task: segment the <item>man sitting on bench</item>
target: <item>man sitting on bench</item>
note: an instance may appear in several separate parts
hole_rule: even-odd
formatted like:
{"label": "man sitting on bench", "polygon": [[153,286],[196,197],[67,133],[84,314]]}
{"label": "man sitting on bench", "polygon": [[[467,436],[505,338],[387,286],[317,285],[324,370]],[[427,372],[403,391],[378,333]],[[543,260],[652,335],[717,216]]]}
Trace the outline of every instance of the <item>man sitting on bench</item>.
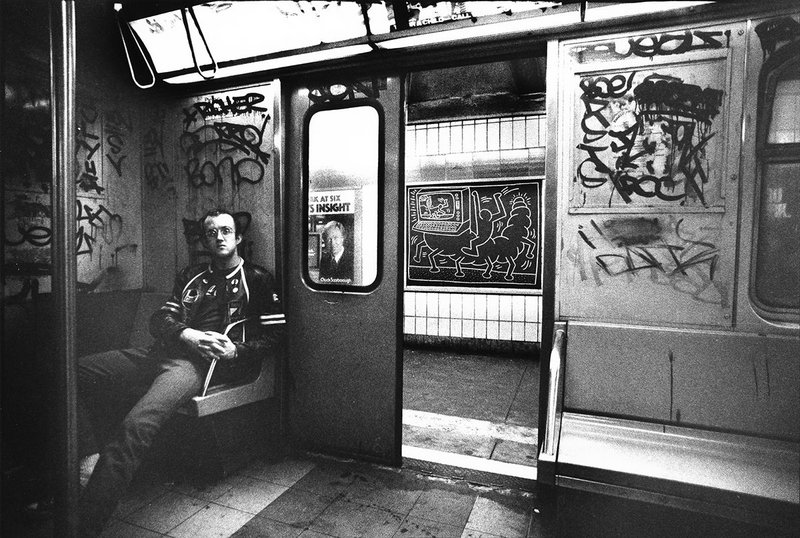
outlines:
{"label": "man sitting on bench", "polygon": [[161,429],[180,407],[201,391],[210,365],[215,363],[214,380],[224,382],[238,380],[259,370],[262,357],[277,346],[281,336],[279,327],[263,327],[261,320],[282,310],[272,275],[263,268],[243,261],[236,250],[243,237],[236,220],[230,211],[216,210],[206,214],[200,221],[205,245],[211,253],[212,262],[187,268],[177,274],[172,296],[150,319],[150,331],[156,341],[148,350],[142,348],[111,351],[83,357],[79,360],[78,387],[78,432],[81,461],[81,486],[85,485],[79,503],[81,536],[95,536],[101,532]]}

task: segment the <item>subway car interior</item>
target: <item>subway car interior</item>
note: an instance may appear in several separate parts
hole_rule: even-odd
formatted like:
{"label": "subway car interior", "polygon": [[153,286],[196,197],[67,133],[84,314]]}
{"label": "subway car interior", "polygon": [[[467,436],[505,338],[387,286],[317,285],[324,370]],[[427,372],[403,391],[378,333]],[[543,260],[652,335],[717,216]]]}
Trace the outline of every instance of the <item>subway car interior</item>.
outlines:
{"label": "subway car interior", "polygon": [[[568,2],[11,0],[0,3],[0,75],[5,91],[0,123],[0,170],[3,213],[0,534],[11,537],[268,537],[800,536],[800,9],[795,2]],[[90,372],[112,379],[111,355],[153,373],[133,399],[141,380],[99,386]],[[109,423],[96,449],[88,450],[86,431]]]}

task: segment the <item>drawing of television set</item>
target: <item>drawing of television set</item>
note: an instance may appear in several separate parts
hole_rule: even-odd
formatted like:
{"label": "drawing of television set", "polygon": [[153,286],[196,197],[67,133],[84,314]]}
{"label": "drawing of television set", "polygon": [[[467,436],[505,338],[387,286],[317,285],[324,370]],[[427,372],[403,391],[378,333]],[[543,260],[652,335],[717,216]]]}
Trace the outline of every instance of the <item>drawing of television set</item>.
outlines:
{"label": "drawing of television set", "polygon": [[470,226],[470,202],[469,189],[465,187],[453,188],[419,189],[411,192],[412,198],[411,202],[416,209],[416,219],[412,226],[413,231],[446,235],[458,235]]}

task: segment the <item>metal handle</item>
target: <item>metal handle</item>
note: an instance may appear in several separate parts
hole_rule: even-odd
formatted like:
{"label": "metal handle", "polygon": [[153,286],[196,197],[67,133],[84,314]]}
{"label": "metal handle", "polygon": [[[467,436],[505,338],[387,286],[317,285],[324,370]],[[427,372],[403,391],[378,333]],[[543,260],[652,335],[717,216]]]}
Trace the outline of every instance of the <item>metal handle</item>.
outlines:
{"label": "metal handle", "polygon": [[541,454],[554,457],[556,450],[556,423],[559,399],[561,387],[561,380],[564,361],[566,338],[566,331],[560,328],[555,331],[553,341],[550,357],[547,414],[545,428],[545,432]]}
{"label": "metal handle", "polygon": [[[217,63],[212,54],[210,48],[197,19],[193,8],[191,7],[181,9],[182,18],[192,58],[196,71],[203,79],[208,80],[213,79],[217,73],[218,67]],[[198,62],[194,47],[193,40],[191,35],[187,18],[187,12],[190,14],[212,64],[212,69],[211,74],[207,76],[202,70]]]}

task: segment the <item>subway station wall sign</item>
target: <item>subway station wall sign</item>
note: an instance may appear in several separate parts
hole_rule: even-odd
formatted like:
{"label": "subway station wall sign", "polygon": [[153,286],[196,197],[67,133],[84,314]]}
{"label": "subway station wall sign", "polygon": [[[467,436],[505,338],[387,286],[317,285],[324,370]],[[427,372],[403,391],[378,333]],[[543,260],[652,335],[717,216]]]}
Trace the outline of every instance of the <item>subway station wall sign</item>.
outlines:
{"label": "subway station wall sign", "polygon": [[454,286],[475,286],[541,289],[541,243],[541,181],[498,181],[463,184],[446,183],[407,187],[407,285]]}

